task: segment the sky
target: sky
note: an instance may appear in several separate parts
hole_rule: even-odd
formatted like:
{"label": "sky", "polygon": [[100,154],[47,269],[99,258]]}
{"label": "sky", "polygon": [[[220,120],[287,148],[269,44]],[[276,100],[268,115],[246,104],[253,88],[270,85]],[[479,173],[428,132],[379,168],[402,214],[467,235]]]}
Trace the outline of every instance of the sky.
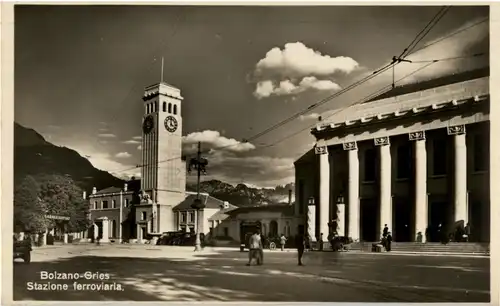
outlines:
{"label": "sky", "polygon": [[[198,141],[202,141],[202,149],[214,149],[204,155],[209,161],[206,179],[217,179],[233,184],[244,183],[251,186],[268,187],[294,182],[293,161],[312,148],[316,141],[307,128],[314,126],[320,114],[350,105],[392,83],[392,71],[388,71],[316,108],[283,126],[245,144],[245,140],[348,86],[391,61],[392,57],[399,55],[438,12],[441,7],[407,6],[380,7],[356,6],[291,7],[129,6],[37,6],[15,5],[15,121],[42,134],[49,142],[74,149],[98,168],[122,177],[140,176],[141,148],[141,131],[143,111],[142,95],[145,87],[159,82],[161,78],[161,58],[164,57],[164,81],[179,88],[184,99],[182,103],[184,144],[187,152]],[[460,59],[440,61],[397,83],[414,82],[489,65],[489,56],[466,57],[471,54],[489,51],[489,21],[479,23],[490,15],[488,7],[453,6],[419,43],[414,50],[426,47],[408,56],[412,63],[403,63],[394,68],[397,80],[437,59],[465,57]],[[466,28],[463,32],[444,38]],[[217,147],[233,145],[222,150]]]}

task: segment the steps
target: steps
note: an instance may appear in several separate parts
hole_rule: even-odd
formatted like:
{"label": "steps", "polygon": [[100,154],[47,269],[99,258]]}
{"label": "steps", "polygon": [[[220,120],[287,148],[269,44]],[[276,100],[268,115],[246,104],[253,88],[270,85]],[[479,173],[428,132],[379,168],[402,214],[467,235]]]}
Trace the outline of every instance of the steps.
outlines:
{"label": "steps", "polygon": [[[426,252],[430,253],[434,252],[439,253],[450,253],[473,254],[471,253],[480,254],[485,254],[489,253],[489,243],[458,243],[452,242],[446,245],[439,243],[426,243],[404,242],[393,242],[391,246],[392,246],[392,251],[413,252]],[[372,242],[358,242],[351,244],[350,249],[355,250],[366,252],[371,252]]]}

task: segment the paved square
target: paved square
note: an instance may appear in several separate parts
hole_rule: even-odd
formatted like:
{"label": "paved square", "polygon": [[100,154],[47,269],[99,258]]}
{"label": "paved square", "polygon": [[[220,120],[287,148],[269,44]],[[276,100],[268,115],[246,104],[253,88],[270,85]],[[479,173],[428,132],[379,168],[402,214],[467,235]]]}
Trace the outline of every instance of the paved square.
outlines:
{"label": "paved square", "polygon": [[[438,256],[414,256],[360,253],[306,253],[304,259],[305,266],[297,266],[296,252],[266,252],[263,266],[245,266],[248,253],[226,250],[206,250],[201,253],[194,253],[191,248],[185,248],[127,245],[119,246],[101,246],[77,245],[38,249],[32,253],[33,260],[30,264],[14,263],[14,300],[151,301],[304,301],[329,302],[489,302],[489,258],[469,258]],[[41,279],[45,272],[56,272],[55,276],[59,278],[77,274],[79,279]],[[34,282],[39,283],[38,290],[34,290]],[[108,273],[109,279],[98,279]],[[56,291],[43,290],[53,286]],[[62,288],[62,284],[67,284],[67,289]],[[92,284],[87,289],[84,284]]]}

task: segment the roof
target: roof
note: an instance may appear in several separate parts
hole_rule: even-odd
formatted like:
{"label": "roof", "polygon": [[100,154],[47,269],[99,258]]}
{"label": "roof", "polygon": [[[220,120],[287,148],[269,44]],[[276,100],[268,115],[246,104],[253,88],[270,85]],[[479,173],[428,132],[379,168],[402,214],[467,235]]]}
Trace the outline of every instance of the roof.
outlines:
{"label": "roof", "polygon": [[250,206],[240,207],[236,209],[229,212],[229,216],[234,216],[242,213],[261,212],[281,212],[283,215],[288,216],[293,216],[294,214],[294,206],[290,205],[264,205],[260,206]]}
{"label": "roof", "polygon": [[306,163],[309,162],[314,161],[316,157],[315,151],[314,147],[313,149],[311,149],[304,154],[299,157],[299,158],[295,160],[294,164]]}
{"label": "roof", "polygon": [[239,208],[238,207],[234,205],[228,203],[229,207],[227,208],[222,209],[218,211],[213,215],[208,218],[209,221],[215,220],[219,220],[222,221],[230,217],[230,212],[235,210]]}
{"label": "roof", "polygon": [[113,193],[119,193],[122,189],[118,187],[110,187],[97,191],[94,195],[93,193],[94,197],[96,195],[108,194]]}
{"label": "roof", "polygon": [[475,79],[485,77],[490,75],[490,67],[484,67],[482,68],[468,71],[457,73],[415,83],[406,84],[401,86],[398,86],[367,101],[364,103],[369,103],[374,101],[388,98],[415,92],[421,91],[438,87],[457,83]]}
{"label": "roof", "polygon": [[[200,197],[204,204],[205,204],[205,208],[220,209],[222,205],[223,207],[224,201],[215,198],[205,193],[200,193]],[[175,210],[188,210],[192,209],[191,206],[197,197],[196,193],[187,192],[186,194],[186,198],[180,203],[173,208]]]}
{"label": "roof", "polygon": [[376,123],[381,121],[404,118],[406,116],[424,115],[430,112],[441,111],[459,106],[463,104],[478,104],[482,102],[489,102],[489,76],[437,87],[433,88],[378,100],[371,103],[354,105],[332,115],[327,120],[319,122],[315,128],[310,131],[318,137],[318,133],[331,130],[361,125],[366,125]]}

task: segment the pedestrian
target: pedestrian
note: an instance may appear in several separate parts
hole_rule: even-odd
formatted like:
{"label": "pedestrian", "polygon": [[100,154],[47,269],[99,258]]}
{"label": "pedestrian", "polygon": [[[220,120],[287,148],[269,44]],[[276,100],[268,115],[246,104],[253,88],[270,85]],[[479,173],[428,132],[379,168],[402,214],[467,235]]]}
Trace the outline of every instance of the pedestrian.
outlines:
{"label": "pedestrian", "polygon": [[385,247],[387,252],[390,252],[391,250],[392,236],[390,232],[388,232],[387,235],[387,237],[385,237],[386,242],[385,243]]}
{"label": "pedestrian", "polygon": [[302,259],[303,253],[304,255],[305,243],[305,238],[303,234],[301,233],[300,233],[296,236],[295,243],[297,248],[298,260],[298,264],[299,266],[303,266]]}
{"label": "pedestrian", "polygon": [[251,237],[250,235],[249,248],[249,261],[246,266],[250,266],[254,258],[258,266],[262,264],[261,259],[262,241],[261,236],[260,236],[258,231],[255,231],[253,235]]}
{"label": "pedestrian", "polygon": [[323,243],[324,245],[323,233],[320,233],[320,236],[318,240],[319,244],[319,250],[322,251],[323,251]]}
{"label": "pedestrian", "polygon": [[284,251],[285,245],[287,240],[285,236],[282,234],[280,238],[281,251]]}
{"label": "pedestrian", "polygon": [[389,230],[388,226],[386,225],[388,224],[385,224],[383,230],[383,237],[387,237]]}
{"label": "pedestrian", "polygon": [[263,263],[264,255],[263,248],[264,250],[264,245],[263,241],[265,238],[261,235],[260,230],[257,230],[258,237],[260,238],[259,249],[259,256],[258,265],[262,265]]}

